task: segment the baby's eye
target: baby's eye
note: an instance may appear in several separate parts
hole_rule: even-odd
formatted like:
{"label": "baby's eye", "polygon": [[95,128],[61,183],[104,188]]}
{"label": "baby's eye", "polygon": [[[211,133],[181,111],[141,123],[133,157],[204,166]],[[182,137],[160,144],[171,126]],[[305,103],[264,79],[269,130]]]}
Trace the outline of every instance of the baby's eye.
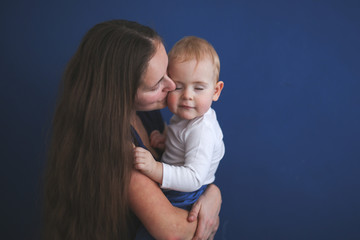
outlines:
{"label": "baby's eye", "polygon": [[176,90],[181,90],[182,88],[182,86],[180,85],[176,85],[175,91]]}
{"label": "baby's eye", "polygon": [[195,87],[195,90],[204,90],[204,87]]}

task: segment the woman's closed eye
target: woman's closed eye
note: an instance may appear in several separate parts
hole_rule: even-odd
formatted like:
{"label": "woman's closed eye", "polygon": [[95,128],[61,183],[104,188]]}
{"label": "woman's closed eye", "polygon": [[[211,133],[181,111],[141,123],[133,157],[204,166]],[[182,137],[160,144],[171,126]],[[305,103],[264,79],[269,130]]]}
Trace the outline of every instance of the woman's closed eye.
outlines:
{"label": "woman's closed eye", "polygon": [[159,83],[157,84],[151,88],[151,91],[156,91],[160,88],[160,84]]}
{"label": "woman's closed eye", "polygon": [[146,89],[149,91],[155,91],[159,90],[160,87],[162,83],[162,80],[159,80],[155,85],[151,86],[150,86]]}

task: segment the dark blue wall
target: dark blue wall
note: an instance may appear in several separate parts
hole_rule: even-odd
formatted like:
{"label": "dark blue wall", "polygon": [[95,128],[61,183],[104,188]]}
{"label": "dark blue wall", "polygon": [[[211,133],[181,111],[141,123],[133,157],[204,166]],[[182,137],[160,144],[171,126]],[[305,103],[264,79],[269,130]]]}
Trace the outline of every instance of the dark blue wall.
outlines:
{"label": "dark blue wall", "polygon": [[39,235],[41,209],[40,194],[46,135],[53,110],[58,83],[66,63],[74,52],[86,31],[97,22],[117,18],[124,18],[137,21],[155,28],[164,38],[168,49],[179,39],[185,35],[196,35],[211,41],[221,57],[221,78],[226,84],[219,102],[214,105],[225,136],[226,154],[218,170],[216,183],[222,189],[223,199],[220,228],[215,239],[245,239],[249,240],[266,239],[360,239],[360,1],[341,0],[335,1],[318,0],[306,1],[273,0],[221,1],[151,1],[141,0],[113,1],[44,1],[8,0],[1,3],[1,62],[0,66],[1,120],[1,239],[37,239]]}

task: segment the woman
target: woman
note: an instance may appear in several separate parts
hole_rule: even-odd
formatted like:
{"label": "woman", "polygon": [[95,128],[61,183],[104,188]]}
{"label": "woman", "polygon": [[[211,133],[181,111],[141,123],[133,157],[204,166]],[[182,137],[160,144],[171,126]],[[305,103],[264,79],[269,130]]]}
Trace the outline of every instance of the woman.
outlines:
{"label": "woman", "polygon": [[212,184],[195,205],[190,213],[172,206],[161,191],[157,184],[133,168],[133,144],[146,146],[157,157],[157,152],[149,145],[149,128],[162,128],[163,121],[156,118],[158,112],[149,112],[150,120],[148,121],[136,114],[136,111],[151,111],[165,107],[167,93],[176,87],[166,73],[167,65],[167,55],[160,37],[151,29],[138,23],[121,20],[116,20],[97,24],[86,34],[77,51],[69,63],[64,75],[60,97],[54,118],[45,183],[45,239],[133,239],[137,226],[136,219],[139,219],[152,236],[158,239],[176,238],[188,239],[195,235],[195,239],[212,239],[218,226],[218,215],[221,203],[221,196],[217,187]]}

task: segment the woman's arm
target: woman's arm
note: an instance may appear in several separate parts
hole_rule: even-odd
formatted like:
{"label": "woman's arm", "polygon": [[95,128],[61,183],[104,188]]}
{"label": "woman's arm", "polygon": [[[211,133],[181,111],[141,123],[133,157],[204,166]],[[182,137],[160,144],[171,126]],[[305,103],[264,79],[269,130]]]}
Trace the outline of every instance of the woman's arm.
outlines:
{"label": "woman's arm", "polygon": [[[147,177],[136,170],[133,170],[129,188],[129,196],[130,206],[132,210],[140,220],[152,236],[157,239],[192,239],[195,233],[197,226],[196,216],[194,221],[191,222],[187,221],[188,213],[187,211],[172,206],[160,189],[158,185]],[[206,201],[201,201],[200,205],[203,209],[207,203]],[[202,218],[203,211],[200,208],[199,215],[199,219]]]}
{"label": "woman's arm", "polygon": [[207,187],[206,191],[202,194],[198,200],[193,206],[189,213],[188,220],[191,222],[196,220],[198,221],[198,225],[194,239],[213,239],[218,228],[219,224],[219,214],[221,207],[222,200],[221,195],[219,188],[216,185],[212,184]]}

